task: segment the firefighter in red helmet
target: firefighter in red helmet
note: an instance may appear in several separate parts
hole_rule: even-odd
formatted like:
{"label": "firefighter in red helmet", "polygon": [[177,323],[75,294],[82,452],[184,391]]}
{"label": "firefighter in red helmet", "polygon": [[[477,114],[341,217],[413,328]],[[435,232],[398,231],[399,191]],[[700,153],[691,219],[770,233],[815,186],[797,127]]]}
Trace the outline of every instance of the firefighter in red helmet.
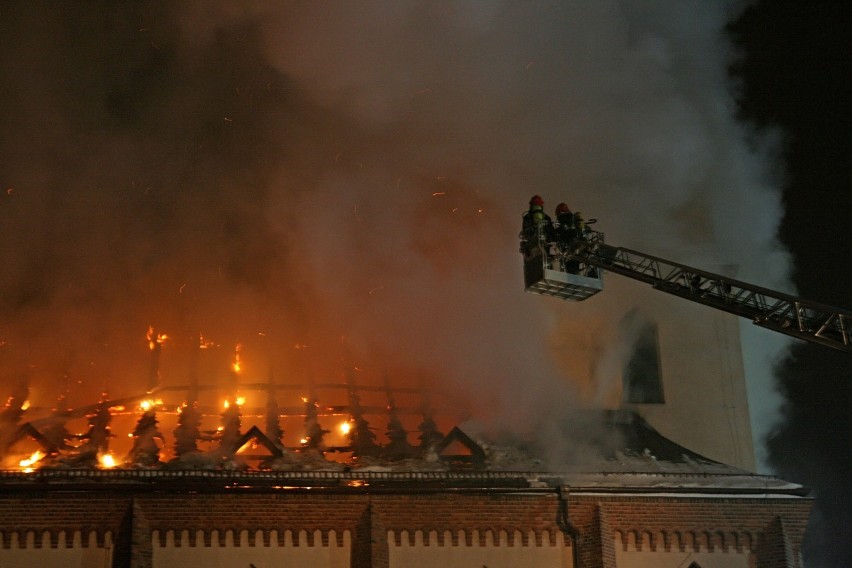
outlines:
{"label": "firefighter in red helmet", "polygon": [[566,242],[574,237],[574,216],[567,204],[563,202],[556,207],[555,214],[556,220],[558,224],[557,234],[560,241]]}
{"label": "firefighter in red helmet", "polygon": [[544,211],[544,200],[538,195],[534,195],[529,202],[529,210],[523,214],[521,238],[523,242],[521,250],[525,255],[534,253],[541,248],[539,242],[539,229],[541,229],[541,235],[546,243],[554,242],[556,237],[551,219]]}

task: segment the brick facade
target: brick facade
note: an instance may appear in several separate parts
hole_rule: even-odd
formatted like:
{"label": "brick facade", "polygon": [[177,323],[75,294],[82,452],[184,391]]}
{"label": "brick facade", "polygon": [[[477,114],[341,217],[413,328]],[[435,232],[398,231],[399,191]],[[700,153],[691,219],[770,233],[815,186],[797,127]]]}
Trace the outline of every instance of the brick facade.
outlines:
{"label": "brick facade", "polygon": [[0,560],[4,550],[32,547],[71,547],[76,533],[79,546],[112,546],[113,566],[153,568],[156,547],[331,547],[348,552],[348,566],[390,568],[390,549],[401,547],[552,547],[560,542],[572,564],[585,568],[615,568],[619,551],[675,552],[682,551],[725,552],[752,555],[755,568],[800,568],[800,547],[811,503],[809,499],[798,497],[633,494],[615,491],[600,493],[572,490],[565,486],[534,488],[385,487],[333,488],[219,487],[191,493],[182,490],[154,492],[125,484],[52,488],[40,485],[22,486],[0,493]]}

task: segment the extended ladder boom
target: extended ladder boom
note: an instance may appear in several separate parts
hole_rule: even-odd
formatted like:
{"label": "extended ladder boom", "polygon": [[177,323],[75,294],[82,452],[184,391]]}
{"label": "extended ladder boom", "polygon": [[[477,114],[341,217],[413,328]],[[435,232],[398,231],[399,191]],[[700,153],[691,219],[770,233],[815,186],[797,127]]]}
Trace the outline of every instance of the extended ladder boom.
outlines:
{"label": "extended ladder boom", "polygon": [[607,245],[600,239],[571,241],[564,253],[565,257],[650,284],[655,288],[670,294],[750,319],[757,325],[804,340],[852,353],[852,312],[812,302],[742,282],[726,277],[627,249]]}

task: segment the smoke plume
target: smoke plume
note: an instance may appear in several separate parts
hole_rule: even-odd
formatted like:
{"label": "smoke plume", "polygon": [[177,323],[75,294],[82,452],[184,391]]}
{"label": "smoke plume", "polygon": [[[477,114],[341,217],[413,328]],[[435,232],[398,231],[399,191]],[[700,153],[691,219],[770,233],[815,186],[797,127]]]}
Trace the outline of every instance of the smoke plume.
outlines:
{"label": "smoke plume", "polygon": [[[732,57],[723,30],[736,11],[720,2],[436,2],[392,2],[267,4],[250,2],[6,4],[0,9],[0,62],[5,84],[0,111],[0,172],[2,176],[0,314],[3,373],[29,368],[32,395],[47,406],[70,382],[75,405],[91,400],[106,386],[112,396],[145,391],[149,378],[145,331],[151,325],[170,334],[158,369],[163,381],[187,382],[192,354],[201,333],[227,352],[241,342],[247,375],[337,377],[344,363],[400,381],[425,381],[470,404],[472,413],[486,423],[529,428],[536,416],[557,416],[575,401],[595,400],[589,377],[607,374],[591,360],[613,348],[617,322],[631,306],[631,288],[613,284],[606,301],[568,308],[523,294],[517,243],[520,215],[532,193],[544,196],[549,210],[560,200],[600,220],[609,242],[699,266],[738,265],[740,280],[787,289],[788,258],[774,238],[782,212],[768,150],[747,144],[745,128],[736,121],[726,71]],[[758,357],[776,357],[784,342],[758,348]],[[774,401],[760,420],[772,423]],[[761,397],[771,391],[765,380],[757,384]]]}

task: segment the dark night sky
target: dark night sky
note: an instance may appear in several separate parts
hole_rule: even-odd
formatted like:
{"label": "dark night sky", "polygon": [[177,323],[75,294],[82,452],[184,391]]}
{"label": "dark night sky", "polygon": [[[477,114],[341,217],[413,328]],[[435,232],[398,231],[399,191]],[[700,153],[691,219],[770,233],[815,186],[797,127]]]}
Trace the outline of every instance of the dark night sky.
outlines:
{"label": "dark night sky", "polygon": [[[763,2],[745,13],[734,29],[748,55],[740,69],[744,83],[742,106],[744,115],[764,128],[782,127],[785,142],[784,158],[789,171],[784,193],[785,212],[780,235],[795,257],[794,281],[802,297],[848,309],[852,306],[852,244],[852,196],[849,191],[852,162],[852,58],[847,47],[852,41],[852,8],[847,2]],[[813,528],[808,534],[806,557],[812,567],[838,567],[852,565],[848,528],[852,525],[852,422],[849,418],[852,401],[852,359],[850,355],[812,346],[798,346],[780,371],[781,387],[788,401],[785,407],[786,420],[770,441],[771,459],[780,475],[811,487],[816,495]]]}
{"label": "dark night sky", "polygon": [[[602,220],[613,243],[697,266],[736,263],[741,279],[771,288],[789,286],[787,254],[776,245],[779,237],[792,255],[794,287],[809,300],[852,309],[850,162],[850,26],[852,9],[844,2],[759,2],[729,28],[742,56],[732,67],[739,84],[741,111],[757,147],[776,139],[776,161],[742,143],[742,126],[730,118],[729,51],[720,39],[730,8],[714,1],[436,3],[412,2],[337,4],[333,10],[315,3],[0,2],[0,332],[0,365],[8,392],[27,382],[36,405],[49,406],[68,384],[87,403],[106,387],[116,396],[136,393],[144,382],[147,356],[144,332],[150,324],[172,335],[162,360],[179,370],[179,352],[203,334],[220,345],[223,362],[242,341],[246,366],[297,374],[339,371],[343,360],[399,378],[472,391],[496,420],[526,424],[573,399],[583,379],[552,354],[561,344],[574,346],[566,360],[607,352],[607,332],[629,307],[614,281],[605,301],[559,312],[520,293],[516,235],[519,214],[533,192],[555,203],[562,195]],[[778,371],[785,423],[770,437],[770,460],[781,476],[814,489],[816,504],[806,552],[811,568],[852,566],[852,554],[843,548],[852,520],[851,356],[823,348],[797,345]]]}

